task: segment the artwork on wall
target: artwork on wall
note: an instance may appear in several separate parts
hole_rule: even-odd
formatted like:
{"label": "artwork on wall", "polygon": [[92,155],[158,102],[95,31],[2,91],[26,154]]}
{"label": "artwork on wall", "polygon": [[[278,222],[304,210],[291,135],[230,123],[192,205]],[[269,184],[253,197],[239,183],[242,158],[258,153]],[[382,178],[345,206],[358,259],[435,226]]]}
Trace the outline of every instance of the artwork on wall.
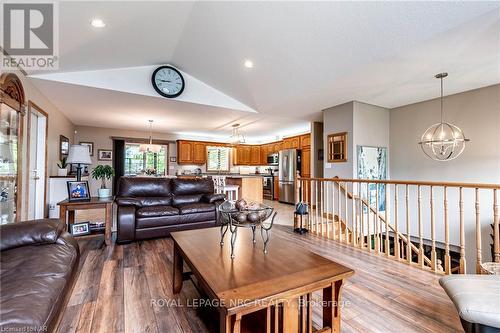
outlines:
{"label": "artwork on wall", "polygon": [[69,146],[70,146],[68,138],[62,135],[60,135],[60,143],[59,148],[60,146],[59,159],[61,160],[66,157],[68,156],[69,150]]}
{"label": "artwork on wall", "polygon": [[103,149],[99,149],[98,152],[98,160],[103,161],[112,161],[112,150]]}
{"label": "artwork on wall", "polygon": [[[357,177],[360,179],[372,179],[383,180],[387,179],[387,148],[385,147],[357,146]],[[369,184],[368,193],[366,185],[362,186],[362,196],[369,199],[370,205],[374,208],[376,205],[377,187],[378,185],[379,201],[379,211],[385,211],[386,204],[385,199],[386,184]]]}
{"label": "artwork on wall", "polygon": [[[77,175],[77,164],[69,164],[70,168],[69,169],[68,175],[75,176],[73,175]],[[88,176],[89,174],[89,166],[87,165],[82,165],[82,176]]]}
{"label": "artwork on wall", "polygon": [[94,150],[94,143],[92,142],[86,142],[80,141],[79,144],[82,145],[87,146],[89,148],[89,152],[90,156],[93,156]]}

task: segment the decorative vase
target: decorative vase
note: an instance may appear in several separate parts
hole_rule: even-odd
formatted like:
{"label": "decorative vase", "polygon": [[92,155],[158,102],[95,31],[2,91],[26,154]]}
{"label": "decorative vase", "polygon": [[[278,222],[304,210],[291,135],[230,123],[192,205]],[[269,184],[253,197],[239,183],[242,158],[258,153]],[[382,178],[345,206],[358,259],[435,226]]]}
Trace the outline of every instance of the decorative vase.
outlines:
{"label": "decorative vase", "polygon": [[102,188],[98,189],[98,197],[101,198],[107,198],[111,196],[111,190],[106,188]]}
{"label": "decorative vase", "polygon": [[58,168],[58,170],[57,175],[61,177],[63,177],[67,176],[68,170],[65,168]]}

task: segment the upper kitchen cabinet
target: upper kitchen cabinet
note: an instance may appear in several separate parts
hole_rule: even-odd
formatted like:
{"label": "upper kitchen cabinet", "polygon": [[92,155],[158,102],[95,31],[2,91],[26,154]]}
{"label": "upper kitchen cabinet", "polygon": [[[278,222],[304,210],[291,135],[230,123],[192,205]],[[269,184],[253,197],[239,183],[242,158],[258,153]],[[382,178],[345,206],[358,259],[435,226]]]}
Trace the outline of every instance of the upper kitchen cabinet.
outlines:
{"label": "upper kitchen cabinet", "polygon": [[206,143],[202,142],[195,141],[177,140],[177,157],[178,155],[177,162],[179,164],[196,164],[200,165],[206,163]]}
{"label": "upper kitchen cabinet", "polygon": [[192,164],[193,162],[193,142],[189,141],[179,140],[177,142],[177,157],[178,155],[177,163],[180,164]]}
{"label": "upper kitchen cabinet", "polygon": [[269,145],[267,144],[265,144],[260,146],[260,159],[261,165],[266,165],[267,163],[267,157],[270,152],[269,151]]}
{"label": "upper kitchen cabinet", "polygon": [[300,136],[296,136],[294,137],[284,138],[283,141],[283,149],[298,149],[300,146]]}
{"label": "upper kitchen cabinet", "polygon": [[311,143],[311,135],[309,134],[304,134],[299,137],[300,139],[300,147],[301,149],[305,148],[310,147]]}
{"label": "upper kitchen cabinet", "polygon": [[233,163],[236,165],[250,165],[251,159],[251,146],[244,145],[240,145],[235,148],[234,149],[234,156]]}
{"label": "upper kitchen cabinet", "polygon": [[250,164],[253,165],[261,165],[261,159],[260,157],[261,147],[256,145],[255,146],[251,146],[250,151],[251,149],[250,158]]}
{"label": "upper kitchen cabinet", "polygon": [[207,159],[206,144],[202,142],[194,142],[192,143],[193,149],[193,163],[196,164],[205,164]]}

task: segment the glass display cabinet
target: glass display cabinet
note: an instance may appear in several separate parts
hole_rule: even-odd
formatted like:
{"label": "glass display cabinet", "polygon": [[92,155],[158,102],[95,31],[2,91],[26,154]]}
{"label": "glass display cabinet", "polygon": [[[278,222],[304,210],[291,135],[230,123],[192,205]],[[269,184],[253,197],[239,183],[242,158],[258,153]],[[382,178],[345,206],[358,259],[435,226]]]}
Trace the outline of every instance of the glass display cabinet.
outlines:
{"label": "glass display cabinet", "polygon": [[0,78],[0,224],[9,223],[19,221],[22,196],[21,191],[22,181],[21,158],[23,127],[24,105],[24,94],[20,80],[13,74],[3,74]]}

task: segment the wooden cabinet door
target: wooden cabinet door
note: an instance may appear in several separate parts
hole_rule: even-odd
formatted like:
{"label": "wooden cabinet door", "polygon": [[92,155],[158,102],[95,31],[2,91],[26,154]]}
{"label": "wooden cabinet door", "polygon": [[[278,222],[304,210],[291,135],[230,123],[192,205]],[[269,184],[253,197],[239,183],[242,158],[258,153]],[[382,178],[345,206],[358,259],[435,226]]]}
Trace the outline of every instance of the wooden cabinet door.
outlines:
{"label": "wooden cabinet door", "polygon": [[310,134],[307,134],[300,136],[300,148],[303,148],[310,147],[311,143],[311,138]]}
{"label": "wooden cabinet door", "polygon": [[178,146],[177,144],[178,152],[177,151],[178,158],[178,163],[180,164],[193,163],[193,143],[189,141],[178,141]]}
{"label": "wooden cabinet door", "polygon": [[260,165],[267,165],[267,161],[268,149],[269,145],[261,145],[260,148]]}
{"label": "wooden cabinet door", "polygon": [[295,149],[299,149],[300,145],[300,137],[293,137],[291,138],[290,139],[290,148]]}
{"label": "wooden cabinet door", "polygon": [[205,164],[207,156],[206,151],[206,147],[205,143],[201,142],[193,142],[193,163],[198,164]]}
{"label": "wooden cabinet door", "polygon": [[251,149],[250,164],[253,165],[260,165],[260,146],[251,146],[250,149]]}
{"label": "wooden cabinet door", "polygon": [[242,164],[243,156],[243,147],[241,146],[237,146],[233,148],[233,164],[236,165],[240,165]]}
{"label": "wooden cabinet door", "polygon": [[293,148],[291,146],[291,140],[287,138],[283,140],[283,145],[282,143],[283,149],[289,149]]}
{"label": "wooden cabinet door", "polygon": [[281,150],[286,149],[282,146],[284,145],[280,142],[276,143],[274,145],[274,152],[277,153]]}
{"label": "wooden cabinet door", "polygon": [[251,157],[251,147],[249,146],[244,146],[243,149],[243,155],[242,164],[245,165],[250,165]]}
{"label": "wooden cabinet door", "polygon": [[311,175],[311,152],[310,148],[304,148],[303,150],[302,148],[302,153],[301,168],[302,168],[301,172],[301,176],[309,178]]}

